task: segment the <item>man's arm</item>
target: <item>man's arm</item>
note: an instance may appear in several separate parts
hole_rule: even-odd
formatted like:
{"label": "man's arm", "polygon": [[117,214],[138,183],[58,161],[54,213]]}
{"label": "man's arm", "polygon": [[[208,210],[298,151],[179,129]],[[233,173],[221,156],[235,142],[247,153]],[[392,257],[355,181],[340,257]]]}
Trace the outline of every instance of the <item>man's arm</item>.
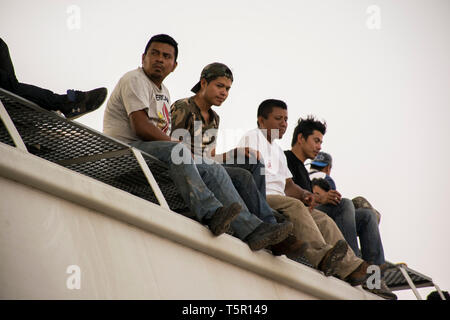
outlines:
{"label": "man's arm", "polygon": [[132,112],[129,116],[131,125],[137,136],[141,139],[145,141],[172,141],[170,137],[164,133],[151,122],[145,110],[139,110]]}
{"label": "man's arm", "polygon": [[311,210],[316,206],[316,196],[308,191],[295,184],[292,178],[288,178],[287,180],[286,178],[285,193],[286,195],[300,200],[306,205],[310,207],[310,211]]}

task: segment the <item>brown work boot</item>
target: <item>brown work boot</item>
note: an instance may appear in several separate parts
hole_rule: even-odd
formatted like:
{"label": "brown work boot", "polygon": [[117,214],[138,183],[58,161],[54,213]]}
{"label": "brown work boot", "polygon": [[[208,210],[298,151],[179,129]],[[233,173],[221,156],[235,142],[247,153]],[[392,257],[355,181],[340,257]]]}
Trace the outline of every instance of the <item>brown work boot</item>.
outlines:
{"label": "brown work boot", "polygon": [[351,274],[344,279],[344,281],[348,282],[350,285],[355,286],[361,285],[366,282],[367,278],[371,275],[367,273],[367,269],[370,265],[365,261],[363,261]]}
{"label": "brown work boot", "polygon": [[347,252],[348,248],[347,242],[344,240],[338,240],[334,246],[334,247],[329,250],[322,259],[318,266],[318,269],[323,272],[324,272],[325,276],[329,276],[333,274],[338,264],[345,256]]}
{"label": "brown work boot", "polygon": [[226,232],[230,227],[231,222],[238,216],[242,208],[240,204],[235,202],[230,205],[231,206],[226,207],[222,207],[218,208],[212,217],[207,224],[212,233],[217,236],[222,234]]}
{"label": "brown work boot", "polygon": [[273,255],[278,256],[285,254],[286,255],[290,252],[297,243],[298,241],[296,237],[292,234],[289,234],[287,238],[280,242],[276,244],[271,246],[270,249],[271,250]]}
{"label": "brown work boot", "polygon": [[277,244],[287,238],[289,234],[293,228],[293,224],[289,221],[282,222],[284,223],[271,224],[263,222],[249,235],[246,237],[245,241],[249,245],[250,249],[254,251],[262,249],[271,245]]}

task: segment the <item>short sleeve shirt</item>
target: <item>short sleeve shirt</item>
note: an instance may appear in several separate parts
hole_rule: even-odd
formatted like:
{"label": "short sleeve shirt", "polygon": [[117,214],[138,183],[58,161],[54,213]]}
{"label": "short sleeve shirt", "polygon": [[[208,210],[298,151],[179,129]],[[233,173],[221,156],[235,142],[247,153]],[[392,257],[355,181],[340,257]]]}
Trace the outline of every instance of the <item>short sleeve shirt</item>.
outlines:
{"label": "short sleeve shirt", "polygon": [[266,185],[266,193],[276,195],[285,195],[285,191],[286,179],[291,178],[292,175],[288,168],[286,158],[282,149],[276,142],[269,143],[262,131],[258,127],[246,133],[241,139],[239,145],[241,147],[249,147],[260,152],[265,165]]}
{"label": "short sleeve shirt", "polygon": [[163,132],[169,135],[171,128],[171,120],[169,111],[170,103],[170,96],[166,87],[162,84],[160,89],[151,81],[141,67],[127,73],[121,78],[111,94],[106,107],[104,115],[103,128],[104,133],[123,141],[129,143],[140,140],[132,128],[129,116],[133,111],[145,110],[151,122]]}
{"label": "short sleeve shirt", "polygon": [[287,160],[288,167],[292,174],[294,183],[307,191],[312,192],[312,187],[310,178],[309,173],[306,168],[303,162],[297,158],[293,152],[288,149],[285,153]]}

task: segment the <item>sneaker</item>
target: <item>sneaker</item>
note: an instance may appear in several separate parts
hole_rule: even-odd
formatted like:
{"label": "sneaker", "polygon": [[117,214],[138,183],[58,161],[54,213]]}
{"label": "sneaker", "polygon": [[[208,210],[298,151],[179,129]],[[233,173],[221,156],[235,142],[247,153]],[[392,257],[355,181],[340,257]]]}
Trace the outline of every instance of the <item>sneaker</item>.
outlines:
{"label": "sneaker", "polygon": [[289,221],[282,222],[284,223],[271,224],[263,222],[245,239],[251,250],[256,251],[264,248],[270,245],[276,244],[282,241],[288,237],[293,228],[293,224]]}
{"label": "sneaker", "polygon": [[212,217],[207,224],[212,233],[217,236],[222,234],[228,231],[230,227],[231,222],[237,217],[240,212],[242,208],[240,204],[236,203],[232,203],[229,207],[222,207],[218,208]]}
{"label": "sneaker", "polygon": [[350,285],[355,286],[361,285],[365,283],[370,274],[367,273],[367,269],[370,265],[365,261],[363,261],[351,274],[344,279],[344,281],[348,282]]}
{"label": "sneaker", "polygon": [[396,300],[398,299],[397,295],[394,294],[386,284],[384,280],[381,280],[380,283],[380,287],[379,289],[373,288],[375,289],[368,289],[367,285],[365,282],[363,285],[364,290],[365,290],[381,297],[388,300]]}
{"label": "sneaker", "polygon": [[106,98],[107,94],[107,89],[103,87],[89,91],[85,92],[72,90],[68,90],[67,93],[68,102],[61,112],[63,113],[66,119],[73,120],[81,116],[91,112],[99,108],[102,104]]}
{"label": "sneaker", "polygon": [[334,273],[337,266],[340,261],[344,258],[346,254],[348,249],[348,243],[344,240],[338,240],[334,246],[328,251],[322,259],[318,266],[318,269],[323,272],[324,272],[325,276],[330,276]]}

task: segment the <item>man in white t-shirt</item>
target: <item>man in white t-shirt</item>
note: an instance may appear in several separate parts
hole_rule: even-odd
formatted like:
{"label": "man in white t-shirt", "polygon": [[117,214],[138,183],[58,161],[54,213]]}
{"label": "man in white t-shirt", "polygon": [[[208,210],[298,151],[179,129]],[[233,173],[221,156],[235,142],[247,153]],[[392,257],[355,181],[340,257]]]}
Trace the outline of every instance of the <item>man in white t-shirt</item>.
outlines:
{"label": "man in white t-shirt", "polygon": [[[252,250],[258,250],[282,241],[287,237],[292,228],[292,223],[269,224],[261,221],[258,217],[250,213],[232,184],[231,180],[222,166],[216,163],[210,164],[195,164],[192,160],[190,150],[177,141],[172,141],[170,134],[171,120],[169,111],[170,103],[169,92],[162,82],[177,66],[178,47],[176,41],[170,36],[161,34],[151,38],[147,44],[142,57],[142,66],[125,74],[119,81],[111,95],[106,108],[104,118],[104,132],[141,150],[168,164],[169,168],[169,174],[184,200],[199,222],[208,225],[213,234],[219,235],[227,231],[231,225],[234,235],[247,243]],[[187,161],[180,161],[180,153],[182,159]]]}
{"label": "man in white t-shirt", "polygon": [[[275,140],[282,138],[287,128],[287,105],[281,100],[270,99],[262,102],[258,109],[258,128],[250,131],[244,135],[239,144],[240,147],[249,147],[260,152],[265,164],[267,202],[274,209],[280,212],[294,224],[294,235],[301,244],[296,250],[300,250],[313,266],[328,275],[334,275],[346,281],[352,285],[361,285],[367,278],[367,263],[354,255],[353,251],[349,250],[342,234],[332,219],[322,212],[314,209],[314,197],[310,192],[301,188],[293,182],[291,173],[288,168],[285,154]],[[310,206],[311,210],[304,205]],[[285,254],[289,257],[289,253]]]}

